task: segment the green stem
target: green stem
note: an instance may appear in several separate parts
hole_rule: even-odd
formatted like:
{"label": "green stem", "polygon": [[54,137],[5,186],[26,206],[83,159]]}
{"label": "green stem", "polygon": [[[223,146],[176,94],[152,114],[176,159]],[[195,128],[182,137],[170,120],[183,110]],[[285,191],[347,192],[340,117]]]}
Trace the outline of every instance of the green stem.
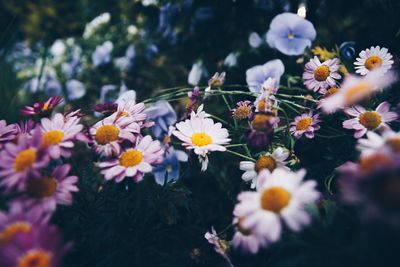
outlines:
{"label": "green stem", "polygon": [[251,161],[255,162],[256,161],[252,158],[246,156],[237,152],[227,149],[226,152],[230,153],[234,155],[238,156]]}

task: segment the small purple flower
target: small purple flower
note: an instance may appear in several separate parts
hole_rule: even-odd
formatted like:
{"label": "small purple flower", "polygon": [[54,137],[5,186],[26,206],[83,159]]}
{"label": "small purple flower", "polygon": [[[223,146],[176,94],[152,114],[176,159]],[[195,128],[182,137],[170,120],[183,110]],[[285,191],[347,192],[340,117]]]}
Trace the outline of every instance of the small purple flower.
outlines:
{"label": "small purple flower", "polygon": [[107,103],[98,104],[94,106],[92,110],[95,112],[97,112],[103,114],[104,116],[108,116],[117,111],[118,105],[117,103],[113,102],[105,102]]}
{"label": "small purple flower", "polygon": [[42,146],[41,133],[40,129],[36,128],[32,136],[26,135],[20,135],[16,144],[12,143],[7,143],[4,148],[0,153],[0,186],[3,186],[9,189],[17,188],[19,191],[24,189],[27,179],[33,177],[40,177],[40,168],[44,167],[49,161],[48,149]]}
{"label": "small purple flower", "polygon": [[109,63],[111,60],[111,55],[113,48],[113,43],[110,41],[106,41],[101,45],[97,46],[93,54],[92,55],[92,62],[94,66],[98,66]]}
{"label": "small purple flower", "polygon": [[311,22],[295,14],[291,13],[283,13],[276,16],[271,22],[270,27],[267,33],[266,38],[267,42],[271,48],[275,48],[282,53],[286,55],[300,55],[304,52],[306,48],[311,46],[312,41],[316,38],[316,30]]}
{"label": "small purple flower", "polygon": [[319,128],[321,127],[317,124],[320,122],[319,118],[319,114],[315,114],[314,116],[312,111],[308,112],[310,113],[305,113],[298,116],[295,119],[291,124],[290,132],[294,135],[294,137],[298,139],[304,134],[307,138],[311,139],[314,138],[314,131],[321,129]]}
{"label": "small purple flower", "polygon": [[62,258],[71,247],[72,243],[64,243],[57,227],[45,224],[41,225],[36,225],[30,232],[18,234],[14,236],[13,240],[1,248],[0,253],[0,266],[14,266],[29,267],[33,266],[48,267],[57,267],[61,265]]}
{"label": "small purple flower", "polygon": [[149,119],[155,122],[155,125],[151,129],[154,136],[157,140],[162,140],[167,133],[168,133],[168,129],[171,125],[175,124],[177,120],[177,116],[175,111],[169,103],[169,102],[161,100],[162,101],[157,101],[154,105],[146,109],[143,113],[147,114]]}
{"label": "small purple flower", "polygon": [[336,80],[340,80],[341,76],[338,72],[341,65],[339,63],[339,59],[335,58],[327,60],[321,63],[319,59],[316,56],[308,62],[305,66],[305,70],[302,77],[304,81],[304,85],[310,90],[321,93],[321,94],[325,94],[328,88],[332,87],[336,87]]}
{"label": "small purple flower", "polygon": [[232,110],[232,117],[237,120],[251,119],[249,118],[251,118],[253,114],[252,110],[253,106],[251,102],[252,101],[245,100],[247,101],[241,101],[237,102],[236,106],[237,107]]}
{"label": "small purple flower", "polygon": [[20,110],[21,115],[26,116],[39,116],[44,117],[49,115],[53,110],[56,107],[61,103],[64,102],[62,98],[58,96],[53,96],[55,97],[51,97],[45,102],[39,102],[35,103],[32,107],[30,106],[26,106]]}
{"label": "small purple flower", "polygon": [[275,79],[275,87],[279,86],[281,76],[284,74],[285,68],[281,60],[278,59],[269,61],[263,65],[258,65],[251,68],[246,71],[246,81],[249,87],[249,90],[252,92],[260,93],[262,89],[262,84],[270,78]]}
{"label": "small purple flower", "polygon": [[18,135],[18,127],[14,124],[7,125],[7,122],[4,120],[0,120],[0,149],[2,149],[4,144],[5,143],[13,140],[16,139],[17,135]]}
{"label": "small purple flower", "polygon": [[186,162],[188,159],[188,155],[184,152],[179,150],[175,150],[172,146],[166,151],[164,159],[162,163],[154,167],[153,172],[154,177],[156,182],[160,185],[164,185],[165,182],[168,183],[178,180],[180,173],[180,162]]}

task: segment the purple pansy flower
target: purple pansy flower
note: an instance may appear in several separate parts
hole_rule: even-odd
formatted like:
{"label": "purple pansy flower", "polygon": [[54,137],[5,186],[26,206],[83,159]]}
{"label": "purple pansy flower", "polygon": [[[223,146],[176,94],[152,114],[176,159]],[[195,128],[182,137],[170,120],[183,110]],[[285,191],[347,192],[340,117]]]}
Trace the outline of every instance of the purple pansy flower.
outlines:
{"label": "purple pansy flower", "polygon": [[316,30],[311,22],[295,14],[291,13],[283,13],[276,16],[271,22],[270,27],[267,33],[266,38],[267,42],[271,48],[275,48],[282,53],[286,55],[300,55],[304,52],[306,48],[311,46],[312,41],[316,38]]}

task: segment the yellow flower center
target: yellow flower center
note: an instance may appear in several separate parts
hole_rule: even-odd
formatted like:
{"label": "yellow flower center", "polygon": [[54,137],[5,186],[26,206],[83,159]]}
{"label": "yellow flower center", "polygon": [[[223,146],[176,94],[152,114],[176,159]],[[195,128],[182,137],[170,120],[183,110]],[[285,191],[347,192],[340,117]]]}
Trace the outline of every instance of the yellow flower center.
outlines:
{"label": "yellow flower center", "polygon": [[36,161],[37,156],[36,153],[36,149],[32,148],[21,151],[16,157],[14,163],[14,168],[17,172],[21,172],[32,166]]}
{"label": "yellow flower center", "polygon": [[328,97],[333,95],[339,91],[340,90],[336,87],[332,87],[328,89],[324,96],[324,97]]}
{"label": "yellow flower center", "polygon": [[281,187],[272,187],[267,189],[262,192],[260,202],[261,200],[261,207],[266,210],[271,211],[275,213],[278,213],[289,204],[291,198],[291,194],[285,189]]}
{"label": "yellow flower center", "polygon": [[349,105],[361,98],[362,98],[369,95],[372,92],[373,88],[371,85],[365,82],[360,82],[355,85],[347,89],[344,94],[345,105]]}
{"label": "yellow flower center", "polygon": [[143,154],[141,151],[134,149],[130,149],[123,153],[119,159],[120,165],[126,167],[126,168],[135,166],[139,164],[142,160],[143,158]]}
{"label": "yellow flower center", "polygon": [[312,119],[308,117],[307,118],[303,118],[298,121],[296,125],[296,130],[302,131],[300,130],[306,130],[312,123]]}
{"label": "yellow flower center", "polygon": [[52,177],[41,177],[43,178],[31,179],[29,180],[26,187],[26,191],[27,193],[31,198],[40,199],[51,196],[57,191],[58,184],[57,180]]}
{"label": "yellow flower center", "polygon": [[277,166],[276,160],[272,157],[268,155],[263,155],[265,156],[262,156],[257,160],[255,164],[255,168],[256,172],[259,172],[264,169],[268,169],[271,173]]}
{"label": "yellow flower center", "polygon": [[111,142],[118,140],[119,133],[119,129],[116,127],[112,125],[103,125],[99,127],[96,132],[95,137],[96,142],[101,145],[105,145]]}
{"label": "yellow flower center", "polygon": [[330,73],[330,71],[329,67],[325,65],[322,65],[318,67],[314,70],[314,76],[315,80],[320,81],[324,81],[329,77]]}
{"label": "yellow flower center", "polygon": [[371,70],[377,68],[381,66],[383,61],[382,60],[380,57],[376,56],[372,56],[368,58],[367,58],[364,64],[365,67],[369,70]]}
{"label": "yellow flower center", "polygon": [[389,138],[386,140],[387,146],[388,144],[390,148],[396,153],[400,154],[400,137],[391,137],[393,138]]}
{"label": "yellow flower center", "polygon": [[295,37],[293,33],[289,32],[287,36],[289,40],[290,39],[293,39]]}
{"label": "yellow flower center", "polygon": [[29,233],[31,230],[32,229],[30,224],[26,222],[19,221],[6,226],[0,234],[0,245],[3,245],[11,241],[14,236],[15,235],[21,233]]}
{"label": "yellow flower center", "polygon": [[18,262],[17,267],[50,267],[51,265],[51,257],[50,253],[47,252],[42,250],[36,249],[29,251],[23,255],[21,257]]}
{"label": "yellow flower center", "polygon": [[367,172],[374,169],[374,168],[379,167],[389,166],[390,165],[392,161],[391,160],[387,155],[379,153],[377,153],[370,155],[361,157],[359,161],[359,166],[361,170]]}
{"label": "yellow flower center", "polygon": [[62,140],[64,136],[64,134],[62,131],[58,130],[52,130],[43,134],[42,139],[42,144],[45,148],[46,147],[53,145],[58,145]]}
{"label": "yellow flower center", "polygon": [[261,131],[268,129],[268,127],[272,125],[271,121],[276,118],[272,113],[270,114],[265,114],[261,113],[256,115],[251,123],[253,128],[256,130]]}
{"label": "yellow flower center", "polygon": [[251,107],[249,106],[238,106],[234,112],[233,117],[238,120],[242,120],[247,118],[251,113]]}
{"label": "yellow flower center", "polygon": [[361,124],[366,128],[370,130],[376,129],[381,123],[382,121],[381,115],[378,113],[374,111],[368,111],[361,114],[360,113],[359,120],[360,124]]}
{"label": "yellow flower center", "polygon": [[251,235],[251,231],[250,230],[245,228],[242,226],[243,218],[239,218],[237,224],[236,223],[237,231],[238,231],[245,236],[247,236]]}
{"label": "yellow flower center", "polygon": [[193,144],[200,147],[208,145],[212,143],[212,137],[206,133],[204,132],[197,132],[199,133],[194,133],[191,138]]}

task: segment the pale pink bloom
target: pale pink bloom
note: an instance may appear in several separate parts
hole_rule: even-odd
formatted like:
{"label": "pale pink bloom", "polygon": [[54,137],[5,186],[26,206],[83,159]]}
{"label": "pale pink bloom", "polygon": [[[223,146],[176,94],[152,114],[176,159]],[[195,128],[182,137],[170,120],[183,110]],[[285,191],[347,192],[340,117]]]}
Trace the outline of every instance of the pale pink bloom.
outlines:
{"label": "pale pink bloom", "polygon": [[103,119],[90,128],[90,134],[93,140],[94,148],[96,152],[101,156],[109,157],[115,155],[119,155],[121,150],[121,143],[126,140],[130,141],[131,143],[135,143],[137,139],[141,137],[140,132],[141,128],[139,124],[134,121],[130,116],[121,116],[117,115],[118,111],[110,116]]}
{"label": "pale pink bloom", "polygon": [[316,189],[316,181],[303,181],[305,174],[304,170],[294,172],[279,168],[270,173],[267,169],[262,171],[259,178],[256,192],[250,191],[243,192],[239,194],[238,199],[239,203],[235,207],[234,212],[234,216],[240,219],[240,226],[244,229],[249,230],[257,236],[259,240],[263,240],[261,244],[266,245],[275,242],[280,238],[282,230],[282,220],[292,231],[299,231],[304,225],[308,225],[312,220],[305,209],[306,205],[313,203],[319,198],[320,194]]}
{"label": "pale pink bloom", "polygon": [[321,100],[318,106],[326,113],[332,113],[340,109],[346,108],[358,103],[362,100],[367,98],[383,88],[390,86],[396,79],[395,75],[391,72],[386,73],[382,78],[382,70],[378,68],[378,69],[371,71],[366,76],[360,77],[350,74],[346,76],[339,90],[334,94],[328,97]]}
{"label": "pale pink bloom", "polygon": [[14,124],[7,125],[7,122],[4,120],[0,120],[0,149],[3,147],[4,143],[14,140],[17,137],[18,133],[18,127]]}
{"label": "pale pink bloom", "polygon": [[162,162],[164,152],[159,141],[157,140],[153,140],[149,134],[140,140],[138,140],[135,147],[124,150],[117,159],[113,159],[99,163],[98,166],[102,169],[101,172],[105,177],[106,180],[110,180],[114,179],[117,183],[122,181],[126,177],[132,177],[137,183],[143,179],[143,175],[152,171],[153,167],[152,166]]}
{"label": "pale pink bloom", "polygon": [[343,128],[348,129],[355,129],[354,137],[359,138],[365,135],[369,131],[375,130],[390,129],[387,123],[396,120],[398,117],[397,113],[389,111],[390,107],[389,102],[382,102],[376,109],[375,111],[366,111],[362,106],[357,106],[345,110],[345,113],[355,118],[350,119],[343,122]]}
{"label": "pale pink bloom", "polygon": [[321,63],[317,56],[316,56],[308,62],[305,66],[305,71],[303,74],[304,85],[309,89],[319,93],[324,94],[329,87],[336,87],[336,80],[340,80],[341,76],[338,72],[339,68],[340,68],[339,59],[336,58],[327,60]]}
{"label": "pale pink bloom", "polygon": [[60,156],[65,157],[71,157],[71,151],[74,146],[74,142],[78,140],[82,140],[82,133],[83,125],[80,124],[80,119],[77,117],[70,117],[66,118],[60,113],[56,113],[52,119],[46,118],[42,118],[41,121],[42,138],[41,142],[43,147],[48,147],[50,156],[55,159],[59,158]]}

